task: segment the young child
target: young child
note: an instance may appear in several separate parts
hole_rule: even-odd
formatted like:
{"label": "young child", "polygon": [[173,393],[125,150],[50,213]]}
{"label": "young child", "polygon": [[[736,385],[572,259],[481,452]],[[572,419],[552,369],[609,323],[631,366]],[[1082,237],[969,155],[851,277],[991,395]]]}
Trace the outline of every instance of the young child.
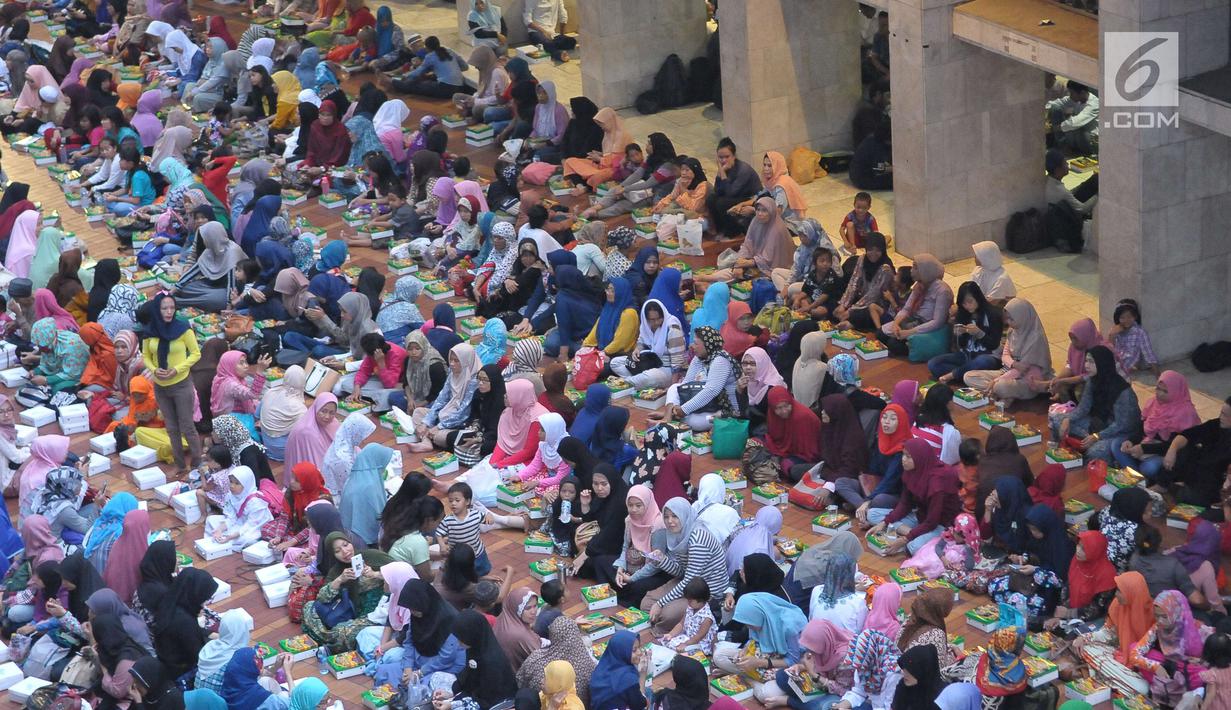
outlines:
{"label": "young child", "polygon": [[662,644],[680,653],[700,650],[707,655],[712,655],[716,638],[717,624],[709,605],[710,591],[707,583],[703,577],[698,576],[689,581],[684,590],[683,596],[687,603],[687,609],[684,617],[671,632],[660,639]]}
{"label": "young child", "polygon": [[882,319],[891,319],[896,316],[899,310],[909,297],[914,284],[910,266],[900,266],[897,271],[890,288],[882,293],[887,303],[883,308],[880,304],[872,303],[869,307],[869,313],[877,331],[881,329]]}
{"label": "young child", "polygon": [[201,511],[222,510],[227,498],[229,483],[229,472],[233,465],[233,458],[230,450],[226,445],[216,444],[207,449],[205,465],[192,472],[192,477],[200,481],[201,487],[195,491]]}
{"label": "young child", "polygon": [[494,514],[477,501],[473,500],[473,492],[469,485],[463,482],[457,482],[449,487],[447,495],[447,507],[449,512],[437,526],[435,534],[438,539],[443,554],[452,546],[458,544],[467,544],[475,552],[475,571],[478,576],[483,576],[489,573],[492,567],[480,534],[485,529],[490,530],[498,526],[513,527],[522,527],[522,519],[517,516],[505,516]]}
{"label": "young child", "polygon": [[[580,482],[577,478],[569,476],[560,483],[557,496],[550,506],[549,513],[545,518],[539,530],[551,538],[557,555],[570,558],[574,556],[576,552],[574,541],[575,532],[581,521],[581,516],[579,496]],[[563,566],[568,562],[562,562]]]}
{"label": "young child", "polygon": [[92,104],[84,107],[78,120],[78,124],[74,129],[64,140],[65,146],[69,149],[67,155],[69,163],[79,168],[92,161],[99,156],[99,144],[106,132],[101,125],[102,117],[98,107]]}
{"label": "young child", "polygon": [[109,211],[119,216],[126,216],[139,208],[153,203],[156,196],[151,178],[146,168],[142,165],[139,151],[130,144],[120,148],[120,166],[126,175],[125,188],[101,194]]}
{"label": "young child", "polygon": [[566,589],[560,580],[551,580],[542,584],[540,588],[539,597],[545,604],[538,612],[534,625],[534,631],[542,637],[546,637],[548,628],[553,620],[563,614],[566,595]]}
{"label": "young child", "polygon": [[959,473],[961,485],[961,497],[964,510],[971,512],[976,510],[977,501],[978,477],[977,469],[982,453],[982,445],[979,439],[971,437],[962,440],[958,449],[961,466]]}
{"label": "young child", "polygon": [[1231,637],[1220,631],[1208,636],[1203,644],[1202,659],[1209,668],[1200,672],[1199,676],[1204,685],[1204,697],[1199,710],[1231,710],[1231,696],[1226,691],[1231,690]]}
{"label": "young child", "polygon": [[465,156],[459,156],[454,161],[452,167],[452,172],[455,181],[459,182],[473,179],[472,174],[472,167],[470,159]]}
{"label": "young child", "polygon": [[1160,373],[1158,362],[1148,335],[1141,325],[1139,306],[1134,299],[1123,299],[1117,304],[1113,315],[1115,323],[1108,331],[1108,337],[1114,348],[1117,359],[1127,372],[1148,369],[1157,377]]}
{"label": "young child", "polygon": [[220,146],[229,139],[234,129],[231,125],[232,115],[232,105],[225,101],[219,101],[214,108],[210,119],[206,127],[206,132],[212,145]]}
{"label": "young child", "polygon": [[454,266],[466,258],[477,255],[481,236],[477,221],[480,208],[477,198],[467,195],[459,198],[457,204],[457,219],[446,229],[440,246],[437,250],[438,262],[435,269],[438,276],[443,276]]}
{"label": "young child", "polygon": [[872,203],[872,196],[866,192],[858,192],[854,199],[854,209],[845,216],[840,227],[840,234],[848,248],[852,250],[864,248],[867,235],[873,232],[879,231],[877,221],[870,211]]}
{"label": "young child", "polygon": [[833,253],[827,249],[818,247],[814,252],[812,268],[804,280],[801,290],[792,297],[792,310],[806,312],[815,318],[824,318],[828,316],[833,306],[841,299],[844,289],[842,278],[833,268]]}
{"label": "young child", "polygon": [[524,482],[531,481],[537,482],[536,492],[540,495],[558,486],[570,472],[570,466],[557,451],[558,445],[568,433],[565,421],[559,413],[549,412],[539,416],[537,420],[540,425],[538,449],[529,463],[518,473],[513,475],[515,480]]}
{"label": "young child", "polygon": [[91,163],[82,167],[81,172],[84,178],[83,189],[92,195],[105,193],[119,188],[123,183],[125,176],[121,163],[116,142],[113,138],[105,137],[99,141],[99,157]]}

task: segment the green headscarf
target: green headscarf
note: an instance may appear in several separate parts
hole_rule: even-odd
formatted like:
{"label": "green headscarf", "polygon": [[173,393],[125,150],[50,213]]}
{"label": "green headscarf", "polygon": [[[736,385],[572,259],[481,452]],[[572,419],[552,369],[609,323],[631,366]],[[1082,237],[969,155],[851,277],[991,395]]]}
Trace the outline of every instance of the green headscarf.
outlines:
{"label": "green headscarf", "polygon": [[62,231],[54,227],[46,227],[40,231],[34,256],[30,267],[29,276],[35,289],[45,288],[49,280],[58,270],[61,251]]}
{"label": "green headscarf", "polygon": [[[350,566],[337,560],[332,551],[333,544],[339,540],[345,540],[354,544],[348,533],[341,531],[335,531],[327,536],[322,543],[329,552],[331,559],[333,563],[325,578],[327,583],[331,582],[344,572]],[[390,555],[375,548],[362,549],[357,545],[355,545],[355,554],[361,554],[366,565],[374,570],[378,570],[386,564],[395,561]],[[356,581],[344,585],[354,602],[358,601],[359,591]]]}

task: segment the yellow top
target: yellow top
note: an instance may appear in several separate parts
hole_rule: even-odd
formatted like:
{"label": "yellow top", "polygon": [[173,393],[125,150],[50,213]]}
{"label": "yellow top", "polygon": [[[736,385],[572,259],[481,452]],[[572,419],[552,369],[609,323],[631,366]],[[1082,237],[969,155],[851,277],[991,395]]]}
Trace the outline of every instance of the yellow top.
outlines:
{"label": "yellow top", "polygon": [[[629,308],[623,311],[615,333],[611,341],[604,351],[609,356],[627,355],[631,353],[637,342],[639,331],[639,317],[636,310]],[[582,344],[586,347],[597,347],[597,326],[597,320]]]}
{"label": "yellow top", "polygon": [[158,378],[154,374],[158,369],[158,338],[146,338],[142,340],[142,353],[147,376],[158,386],[168,386],[176,384],[188,377],[191,367],[199,361],[201,352],[194,332],[190,327],[184,334],[170,343],[167,361],[168,367],[175,370],[174,376],[166,380]]}

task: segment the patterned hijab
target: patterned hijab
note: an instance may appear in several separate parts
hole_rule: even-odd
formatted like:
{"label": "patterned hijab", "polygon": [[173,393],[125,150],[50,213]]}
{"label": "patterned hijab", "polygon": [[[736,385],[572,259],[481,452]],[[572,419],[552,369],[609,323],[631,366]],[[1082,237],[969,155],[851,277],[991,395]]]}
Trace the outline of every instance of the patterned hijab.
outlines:
{"label": "patterned hijab", "polygon": [[984,694],[996,697],[1015,695],[1026,689],[1028,681],[1027,670],[1021,658],[1025,635],[1021,628],[1015,626],[997,629],[989,639],[986,653],[979,659],[976,673],[975,682]]}

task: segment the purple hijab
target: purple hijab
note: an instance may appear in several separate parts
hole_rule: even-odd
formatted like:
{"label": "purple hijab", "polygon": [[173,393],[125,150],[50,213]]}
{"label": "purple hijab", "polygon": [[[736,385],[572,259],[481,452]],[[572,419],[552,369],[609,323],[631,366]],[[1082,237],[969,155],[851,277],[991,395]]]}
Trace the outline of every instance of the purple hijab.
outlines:
{"label": "purple hijab", "polygon": [[95,62],[91,59],[79,57],[72,64],[68,73],[60,85],[61,90],[74,85],[81,85],[81,73],[86,69],[94,66]]}
{"label": "purple hijab", "polygon": [[427,149],[427,135],[433,127],[440,123],[440,119],[433,115],[425,115],[420,120],[419,125],[419,129],[406,153],[413,156],[418,151]]}
{"label": "purple hijab", "polygon": [[163,5],[159,14],[159,19],[175,28],[188,25],[191,19],[185,0],[174,0]]}
{"label": "purple hijab", "polygon": [[131,127],[138,132],[143,146],[153,146],[162,133],[163,127],[156,114],[162,103],[162,96],[159,90],[152,90],[142,93],[137,103],[136,110],[130,122]]}
{"label": "purple hijab", "polygon": [[457,194],[454,188],[454,180],[447,177],[441,177],[436,180],[432,190],[432,195],[439,200],[435,223],[446,226],[451,225],[456,215]]}
{"label": "purple hijab", "polygon": [[1221,533],[1213,523],[1201,518],[1195,518],[1190,529],[1187,543],[1175,549],[1171,554],[1179,560],[1190,574],[1196,571],[1204,561],[1209,561],[1216,572],[1219,568],[1220,560],[1220,553]]}

